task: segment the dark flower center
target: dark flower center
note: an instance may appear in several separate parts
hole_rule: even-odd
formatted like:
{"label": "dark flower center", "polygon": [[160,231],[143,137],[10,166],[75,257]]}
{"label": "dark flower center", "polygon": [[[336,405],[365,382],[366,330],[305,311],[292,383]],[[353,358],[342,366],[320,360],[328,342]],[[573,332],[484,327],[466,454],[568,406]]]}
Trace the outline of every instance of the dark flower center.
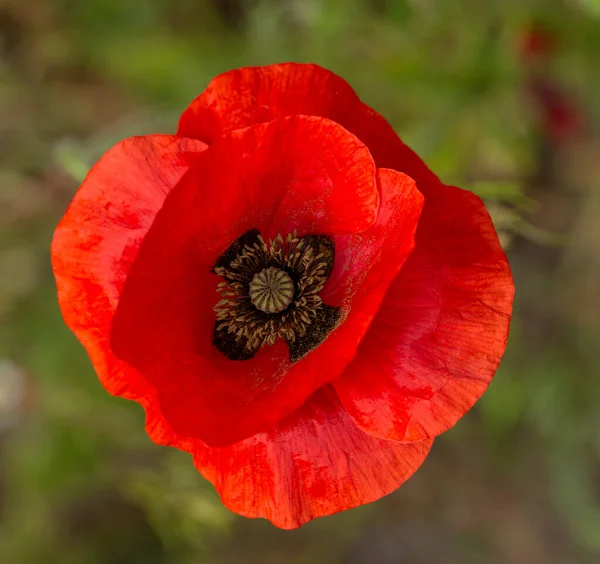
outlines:
{"label": "dark flower center", "polygon": [[217,317],[213,338],[213,342],[219,351],[232,360],[243,360],[251,358],[261,346],[273,344],[280,337],[288,343],[292,362],[296,361],[320,344],[335,327],[340,319],[340,309],[325,305],[319,295],[333,267],[334,255],[334,243],[326,236],[312,235],[299,238],[295,232],[284,237],[280,235],[267,243],[255,229],[244,234],[231,245],[216,262],[212,271],[224,279],[216,288],[223,298],[213,307]]}

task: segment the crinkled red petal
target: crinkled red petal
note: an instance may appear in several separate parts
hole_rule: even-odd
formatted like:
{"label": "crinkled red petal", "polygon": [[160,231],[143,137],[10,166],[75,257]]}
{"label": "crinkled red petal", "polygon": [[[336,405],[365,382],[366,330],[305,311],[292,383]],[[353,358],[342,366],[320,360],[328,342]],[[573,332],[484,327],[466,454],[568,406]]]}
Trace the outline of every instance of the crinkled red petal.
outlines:
{"label": "crinkled red petal", "polygon": [[199,471],[214,485],[226,507],[246,517],[263,517],[282,529],[293,529],[315,518],[328,515],[374,501],[394,491],[414,473],[426,458],[431,447],[431,440],[408,444],[378,439],[359,430],[341,405],[332,388],[328,385],[320,390],[297,411],[265,432],[227,447],[209,448],[198,441],[193,444],[194,461]]}
{"label": "crinkled red petal", "polygon": [[[219,299],[215,286],[221,279],[210,272],[212,265],[233,240],[252,227],[269,234],[298,228],[299,234],[322,233],[320,221],[340,226],[349,213],[355,215],[351,190],[361,191],[369,180],[369,163],[361,162],[353,148],[347,164],[339,161],[353,136],[326,119],[301,117],[256,127],[265,131],[285,128],[287,140],[303,128],[317,126],[330,128],[326,137],[305,138],[303,133],[301,146],[325,158],[326,152],[320,141],[335,148],[339,159],[325,174],[333,189],[324,191],[318,165],[285,153],[279,134],[270,137],[279,144],[279,158],[263,162],[255,151],[254,158],[243,159],[231,151],[247,151],[246,139],[250,137],[254,148],[257,132],[252,127],[216,142],[165,202],[145,240],[126,283],[113,324],[113,345],[119,356],[145,374],[156,385],[162,412],[176,432],[215,445],[231,444],[270,426],[296,410],[319,387],[339,375],[355,353],[357,343],[365,332],[386,289],[412,247],[414,232],[423,199],[408,176],[393,172],[384,172],[386,201],[373,227],[355,237],[342,236],[331,283],[322,293],[326,303],[351,309],[347,319],[315,350],[292,365],[284,341],[263,348],[248,361],[230,361],[211,344],[215,317],[212,308]],[[285,193],[297,185],[286,176],[296,163],[303,163],[312,176],[301,182],[307,192],[299,192],[291,200]],[[365,176],[348,175],[355,180],[354,188],[345,183],[343,192],[335,189],[348,169],[360,168]],[[311,199],[311,182],[319,186]],[[334,144],[337,135],[346,141]],[[346,278],[341,283],[341,264]],[[369,262],[360,257],[370,253]],[[364,206],[360,198],[354,206]],[[273,205],[273,199],[286,205]],[[274,148],[264,154],[272,156]]]}
{"label": "crinkled red petal", "polygon": [[[324,301],[350,311],[347,319],[338,332],[340,347],[336,353],[338,359],[343,358],[345,366],[354,356],[357,348],[377,313],[388,288],[414,248],[415,233],[423,205],[423,196],[416,188],[414,181],[406,175],[390,169],[378,169],[377,174],[381,203],[376,223],[369,229],[359,234],[335,237],[336,261],[328,282],[321,294]],[[315,360],[319,362],[328,362],[324,350],[323,356]]]}
{"label": "crinkled red petal", "polygon": [[237,129],[287,116],[299,114],[325,117],[337,122],[360,139],[369,149],[378,167],[395,169],[405,173],[418,182],[422,180],[436,181],[436,176],[413,151],[402,142],[384,118],[362,102],[348,83],[338,76],[319,66],[312,64],[285,63],[262,67],[250,67],[233,70],[220,75],[213,79],[205,91],[192,102],[180,119],[178,134],[199,139],[209,144],[224,133]]}
{"label": "crinkled red petal", "polygon": [[66,323],[84,345],[103,385],[112,394],[132,399],[139,399],[150,389],[146,380],[136,371],[116,359],[109,346],[110,326],[123,284],[141,242],[168,193],[207,145],[199,141],[166,135],[127,138],[109,150],[92,169],[78,191],[55,232],[51,247],[52,263],[57,285],[59,303]]}
{"label": "crinkled red petal", "polygon": [[473,405],[490,383],[506,347],[514,290],[510,269],[489,216],[479,197],[451,186],[419,184],[419,188],[425,191],[426,202],[417,232],[415,249],[391,286],[369,331],[360,345],[358,355],[335,385],[343,404],[360,427],[375,436],[401,441],[418,441],[438,435],[454,425]]}

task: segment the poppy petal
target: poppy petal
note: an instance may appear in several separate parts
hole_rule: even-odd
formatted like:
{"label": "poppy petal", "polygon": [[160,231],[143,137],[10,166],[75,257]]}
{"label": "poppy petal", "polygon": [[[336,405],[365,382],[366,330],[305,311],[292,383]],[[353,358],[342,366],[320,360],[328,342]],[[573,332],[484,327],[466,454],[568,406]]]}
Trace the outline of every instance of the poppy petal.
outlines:
{"label": "poppy petal", "polygon": [[298,114],[324,117],[333,120],[358,137],[369,149],[379,168],[393,168],[405,173],[418,182],[422,180],[436,181],[437,177],[413,151],[402,142],[392,128],[383,117],[362,102],[349,84],[334,73],[314,64],[285,63],[261,67],[248,67],[229,71],[214,78],[203,93],[194,100],[181,116],[178,135],[196,138],[210,144],[222,134],[259,123]]}
{"label": "poppy petal", "polygon": [[427,457],[433,440],[407,444],[375,438],[359,430],[345,411],[332,388],[327,386],[318,391],[297,411],[267,431],[227,447],[209,448],[196,441],[193,452],[196,467],[216,488],[225,506],[237,513],[247,517],[263,517],[282,529],[293,529],[315,518],[328,515],[377,500],[395,490],[413,474]]}
{"label": "poppy petal", "polygon": [[160,409],[155,390],[150,388],[144,397],[140,398],[139,402],[145,410],[146,418],[145,430],[151,440],[159,445],[173,447],[191,453],[200,445],[205,446],[197,439],[191,439],[178,435],[167,422]]}
{"label": "poppy petal", "polygon": [[[270,426],[299,408],[315,390],[340,374],[351,359],[387,288],[414,244],[414,234],[423,199],[408,176],[392,171],[380,171],[382,201],[377,222],[361,235],[340,236],[340,247],[349,250],[340,256],[340,267],[332,272],[333,285],[322,294],[349,306],[345,300],[354,300],[347,319],[316,349],[297,362],[291,364],[287,345],[282,340],[261,349],[249,360],[231,361],[213,346],[217,277],[210,272],[214,263],[237,237],[256,226],[269,231],[269,213],[273,205],[264,187],[269,185],[284,191],[288,183],[263,179],[253,193],[254,182],[244,167],[257,166],[263,176],[266,164],[288,170],[290,165],[286,158],[272,159],[267,164],[254,158],[240,161],[237,167],[223,166],[219,156],[223,144],[229,147],[250,134],[253,148],[256,134],[249,129],[237,132],[229,139],[223,138],[208,149],[202,160],[169,196],[147,236],[127,280],[114,320],[112,342],[118,356],[145,374],[157,388],[161,410],[174,430],[182,436],[197,437],[212,445],[231,444]],[[313,218],[320,216],[319,205],[336,214],[336,189],[318,193],[319,204],[304,199],[285,214],[282,206],[273,206],[287,228],[305,229],[306,221],[311,225],[309,233],[321,230]],[[286,123],[311,123],[321,118],[299,118],[257,126],[264,129],[284,127]],[[339,195],[346,209],[352,200],[351,187],[347,186]],[[248,199],[239,198],[239,181],[235,182],[235,174],[242,175]],[[330,182],[344,173],[344,168],[337,165],[327,173]],[[331,142],[335,131],[347,132],[332,122],[326,121],[334,128],[326,141]],[[330,226],[341,220],[337,219],[323,216]],[[312,163],[308,168],[316,174],[319,169]],[[311,147],[324,154],[315,141]],[[286,196],[275,196],[281,202]]]}
{"label": "poppy petal", "polygon": [[148,384],[141,375],[114,357],[108,342],[110,325],[123,284],[141,242],[169,191],[175,185],[206,146],[200,141],[164,135],[127,138],[109,150],[91,170],[79,189],[55,232],[51,247],[52,265],[56,280],[59,303],[66,323],[84,345],[103,385],[112,394],[136,400],[148,390]]}
{"label": "poppy petal", "polygon": [[376,436],[401,441],[418,441],[439,435],[452,426],[478,399],[490,383],[505,349],[511,315],[514,287],[509,267],[488,213],[478,197],[459,188],[421,183],[418,187],[425,192],[426,201],[417,232],[415,249],[390,287],[381,307],[360,347],[356,358],[334,385],[341,401],[360,428]]}

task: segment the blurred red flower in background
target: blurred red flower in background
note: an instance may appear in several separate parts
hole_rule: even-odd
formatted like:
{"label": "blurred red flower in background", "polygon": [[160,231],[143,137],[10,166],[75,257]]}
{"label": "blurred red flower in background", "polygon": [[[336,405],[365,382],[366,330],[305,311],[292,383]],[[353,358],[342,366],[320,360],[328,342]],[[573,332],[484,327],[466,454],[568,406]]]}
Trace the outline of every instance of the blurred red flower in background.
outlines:
{"label": "blurred red flower in background", "polygon": [[433,438],[454,425],[485,391],[505,350],[514,290],[508,264],[486,210],[477,195],[442,184],[381,116],[362,103],[345,80],[316,65],[283,64],[236,70],[218,76],[183,114],[176,135],[152,135],[124,140],[106,153],[90,172],[56,230],[52,246],[52,262],[64,319],[86,348],[104,387],[112,394],[138,401],[146,410],[147,432],[154,442],[191,452],[198,470],[213,483],[227,508],[249,517],[265,517],[281,528],[293,528],[315,518],[376,500],[394,490],[414,473],[428,454]]}
{"label": "blurred red flower in background", "polygon": [[524,74],[525,90],[536,115],[536,126],[544,141],[554,146],[558,146],[579,136],[584,130],[584,118],[579,104],[574,95],[566,90],[553,75],[550,65],[556,58],[560,48],[560,42],[556,32],[540,23],[532,22],[521,31],[518,40],[520,61]]}
{"label": "blurred red flower in background", "polygon": [[549,28],[538,22],[531,22],[520,31],[519,42],[519,51],[520,57],[523,62],[531,62],[546,59],[554,54],[558,46],[558,40],[555,33]]}

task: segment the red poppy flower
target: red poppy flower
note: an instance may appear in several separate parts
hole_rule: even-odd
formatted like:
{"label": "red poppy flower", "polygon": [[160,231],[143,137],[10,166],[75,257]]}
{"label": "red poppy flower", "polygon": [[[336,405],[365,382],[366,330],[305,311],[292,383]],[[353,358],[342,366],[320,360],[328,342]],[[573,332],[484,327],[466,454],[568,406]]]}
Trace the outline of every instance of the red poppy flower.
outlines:
{"label": "red poppy flower", "polygon": [[513,292],[509,267],[487,212],[476,195],[442,184],[379,115],[361,102],[346,81],[315,65],[283,64],[260,68],[246,68],[219,75],[182,115],[177,134],[130,138],[116,145],[93,167],[56,230],[52,246],[52,260],[64,319],[86,348],[105,388],[112,394],[138,401],[146,410],[148,435],[156,442],[191,452],[198,470],[213,483],[227,508],[249,517],[265,517],[281,528],[293,528],[315,518],[376,500],[394,490],[415,472],[427,455],[434,437],[451,427],[481,396],[494,374],[506,344]]}

